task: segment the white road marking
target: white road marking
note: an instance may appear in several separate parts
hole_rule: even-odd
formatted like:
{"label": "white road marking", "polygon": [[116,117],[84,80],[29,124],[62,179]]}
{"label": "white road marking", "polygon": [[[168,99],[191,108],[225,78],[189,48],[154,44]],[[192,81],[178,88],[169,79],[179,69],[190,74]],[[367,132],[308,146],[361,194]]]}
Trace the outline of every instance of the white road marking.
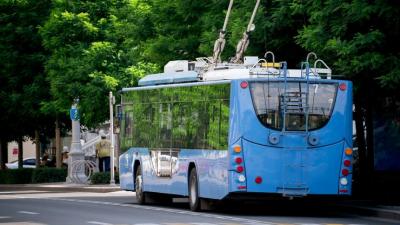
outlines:
{"label": "white road marking", "polygon": [[139,223],[137,224],[134,225],[159,225],[161,224],[149,223]]}
{"label": "white road marking", "polygon": [[[217,215],[208,213],[198,212],[193,212],[184,210],[164,208],[159,207],[155,206],[147,206],[132,204],[124,204],[111,202],[95,201],[90,200],[68,199],[62,197],[66,197],[65,193],[46,193],[45,197],[43,193],[29,193],[21,195],[7,195],[0,196],[0,200],[4,197],[10,198],[29,199],[44,199],[58,201],[64,201],[82,203],[88,203],[92,204],[105,205],[125,207],[141,209],[162,212],[184,214],[184,215],[204,217],[209,218],[232,221],[240,224],[257,225],[281,225],[282,223],[273,222],[269,221],[263,221],[238,217],[230,216]],[[135,195],[135,192],[121,191],[115,191],[117,192],[101,193],[94,193],[82,192],[68,193],[68,197],[80,197],[111,196],[127,196],[131,197]],[[112,224],[95,221],[88,221],[88,223],[100,225],[112,225]],[[299,225],[329,225],[329,223],[316,224],[310,223],[293,223]],[[190,223],[196,225],[210,225],[212,224],[200,223]],[[147,223],[148,224],[134,224],[137,225],[156,225]],[[364,225],[362,224],[347,224],[350,225]],[[169,223],[162,223],[167,225]],[[218,224],[224,224],[222,223],[215,223]],[[25,212],[24,210],[19,212]],[[33,212],[28,212],[29,214]]]}
{"label": "white road marking", "polygon": [[105,205],[111,205],[115,206],[135,208],[156,211],[172,213],[176,213],[193,216],[197,216],[217,219],[226,220],[244,223],[254,223],[266,225],[279,225],[279,223],[275,223],[268,221],[262,221],[242,218],[238,217],[226,216],[216,215],[207,213],[203,213],[187,211],[175,209],[171,209],[158,207],[154,206],[148,206],[129,204],[123,204],[111,202],[96,201],[90,200],[69,199],[59,198],[48,198],[49,200],[73,202],[86,203]]}
{"label": "white road marking", "polygon": [[319,225],[321,224],[317,224],[311,223],[313,224],[307,223],[301,223],[297,225]]}
{"label": "white road marking", "polygon": [[3,194],[17,194],[32,193],[42,193],[47,191],[28,190],[24,190],[26,191],[0,191],[0,195]]}
{"label": "white road marking", "polygon": [[0,216],[0,219],[10,219],[12,217],[8,216]]}
{"label": "white road marking", "polygon": [[111,225],[113,224],[101,222],[95,221],[88,221],[87,223],[91,224],[104,225]]}
{"label": "white road marking", "polygon": [[192,223],[190,224],[199,225],[214,225],[216,224],[210,223]]}
{"label": "white road marking", "polygon": [[25,211],[18,211],[18,213],[25,214],[34,215],[41,214],[37,212]]}

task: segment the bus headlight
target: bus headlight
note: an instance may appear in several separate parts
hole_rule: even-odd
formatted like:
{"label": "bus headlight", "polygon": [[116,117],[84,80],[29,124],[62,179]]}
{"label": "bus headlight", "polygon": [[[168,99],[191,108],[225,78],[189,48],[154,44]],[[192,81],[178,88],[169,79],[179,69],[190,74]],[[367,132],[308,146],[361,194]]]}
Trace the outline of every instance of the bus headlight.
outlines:
{"label": "bus headlight", "polygon": [[341,178],[340,180],[340,184],[343,185],[347,185],[348,183],[348,182],[347,178]]}

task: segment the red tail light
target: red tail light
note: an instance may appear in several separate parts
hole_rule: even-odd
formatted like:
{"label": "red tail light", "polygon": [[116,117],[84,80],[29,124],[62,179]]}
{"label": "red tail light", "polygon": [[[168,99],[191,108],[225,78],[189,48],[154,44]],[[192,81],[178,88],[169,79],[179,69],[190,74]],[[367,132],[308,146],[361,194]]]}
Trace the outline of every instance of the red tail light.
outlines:
{"label": "red tail light", "polygon": [[344,163],[344,165],[348,167],[351,166],[351,161],[349,160],[345,160]]}
{"label": "red tail light", "polygon": [[244,167],[242,166],[238,166],[237,165],[236,170],[238,173],[242,173],[244,171]]}
{"label": "red tail light", "polygon": [[255,178],[255,182],[258,184],[262,183],[262,177],[258,176]]}
{"label": "red tail light", "polygon": [[246,81],[242,81],[240,84],[241,88],[245,89],[246,88],[248,87],[248,82]]}
{"label": "red tail light", "polygon": [[235,160],[235,161],[237,164],[241,164],[243,161],[244,160],[240,157],[236,157]]}
{"label": "red tail light", "polygon": [[343,169],[342,171],[342,175],[345,176],[347,176],[349,174],[349,170],[347,169]]}
{"label": "red tail light", "polygon": [[345,83],[341,83],[339,86],[339,88],[341,91],[345,91],[346,89],[347,88]]}

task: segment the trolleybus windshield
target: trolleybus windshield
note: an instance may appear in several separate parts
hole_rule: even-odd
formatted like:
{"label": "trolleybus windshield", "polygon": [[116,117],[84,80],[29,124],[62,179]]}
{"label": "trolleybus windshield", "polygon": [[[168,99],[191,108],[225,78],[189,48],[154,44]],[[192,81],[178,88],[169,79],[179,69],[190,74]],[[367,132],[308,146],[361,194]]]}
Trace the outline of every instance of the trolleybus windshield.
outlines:
{"label": "trolleybus windshield", "polygon": [[[290,131],[305,131],[307,114],[308,112],[308,130],[314,130],[323,127],[329,120],[334,106],[337,88],[337,83],[319,83],[314,81],[310,81],[307,88],[307,83],[303,81],[288,81],[285,89],[285,83],[280,81],[274,81],[262,82],[256,81],[250,83],[251,94],[254,108],[258,118],[262,124],[268,128],[279,130],[283,130],[283,121],[285,121],[285,130]],[[282,119],[285,114],[285,120]]]}

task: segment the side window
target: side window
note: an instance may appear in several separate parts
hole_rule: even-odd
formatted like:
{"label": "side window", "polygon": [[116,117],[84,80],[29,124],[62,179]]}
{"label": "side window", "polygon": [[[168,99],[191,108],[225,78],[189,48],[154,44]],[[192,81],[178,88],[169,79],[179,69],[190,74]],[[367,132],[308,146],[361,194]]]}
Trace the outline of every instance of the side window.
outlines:
{"label": "side window", "polygon": [[126,112],[124,120],[124,130],[125,137],[129,138],[132,134],[132,115],[131,117],[132,112]]}
{"label": "side window", "polygon": [[131,103],[130,108],[124,108],[124,118],[122,123],[121,140],[123,151],[131,147],[160,148],[212,149],[227,149],[229,120],[229,104],[230,84],[219,84],[209,86],[205,85],[156,89],[148,90],[132,91],[126,99],[128,100],[126,104]]}
{"label": "side window", "polygon": [[[164,148],[168,148],[172,147],[172,142],[171,144],[172,138],[172,104],[170,103],[162,103],[160,104],[159,105],[159,112],[158,110],[159,116],[159,127],[160,143],[158,143],[159,147]],[[155,127],[151,128],[154,129],[154,128]]]}

